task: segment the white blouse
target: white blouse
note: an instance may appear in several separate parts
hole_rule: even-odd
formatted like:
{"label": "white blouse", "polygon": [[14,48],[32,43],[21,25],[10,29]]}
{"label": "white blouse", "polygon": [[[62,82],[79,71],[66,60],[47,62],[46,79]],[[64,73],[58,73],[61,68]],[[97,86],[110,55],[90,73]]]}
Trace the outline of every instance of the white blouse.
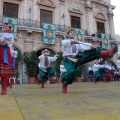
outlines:
{"label": "white blouse", "polygon": [[99,70],[102,66],[103,65],[98,64],[94,64],[92,67],[93,71],[95,72]]}
{"label": "white blouse", "polygon": [[0,39],[1,41],[6,40],[6,42],[2,45],[7,44],[9,48],[13,48],[12,47],[14,40],[13,34],[9,33],[2,33],[2,36],[1,34]]}

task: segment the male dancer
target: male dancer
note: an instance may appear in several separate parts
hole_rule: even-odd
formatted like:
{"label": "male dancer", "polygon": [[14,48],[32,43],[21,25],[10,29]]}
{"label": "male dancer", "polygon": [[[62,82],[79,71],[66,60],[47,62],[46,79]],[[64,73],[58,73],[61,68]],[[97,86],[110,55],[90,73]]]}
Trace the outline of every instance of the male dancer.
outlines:
{"label": "male dancer", "polygon": [[[62,82],[63,86],[62,87],[62,91],[63,93],[67,93],[67,89],[68,85],[73,83],[76,77],[76,72],[79,68],[80,65],[87,63],[96,59],[103,58],[109,58],[113,57],[113,55],[117,52],[118,48],[116,44],[115,43],[115,47],[109,50],[102,51],[102,48],[93,46],[92,44],[87,43],[83,43],[79,41],[75,40],[76,34],[76,30],[72,28],[68,29],[65,33],[65,38],[67,39],[63,40],[62,41],[62,48],[64,60],[63,60],[65,68],[66,68],[67,72],[62,73]],[[79,54],[80,51],[84,51],[82,52]]]}
{"label": "male dancer", "polygon": [[54,68],[50,67],[50,63],[55,61],[57,59],[57,55],[53,56],[55,57],[50,57],[50,51],[47,49],[46,49],[42,51],[42,56],[41,54],[38,58],[40,61],[39,65],[37,66],[39,66],[40,80],[41,84],[41,88],[44,88],[44,82],[48,80],[50,76],[50,83],[54,83],[54,79],[53,81],[55,75],[55,71]]}

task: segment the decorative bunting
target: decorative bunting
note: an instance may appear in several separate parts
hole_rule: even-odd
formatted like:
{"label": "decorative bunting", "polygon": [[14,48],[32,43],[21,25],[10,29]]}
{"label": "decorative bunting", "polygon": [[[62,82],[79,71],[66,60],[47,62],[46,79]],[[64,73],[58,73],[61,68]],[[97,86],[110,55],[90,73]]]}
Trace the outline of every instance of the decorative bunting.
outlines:
{"label": "decorative bunting", "polygon": [[43,23],[43,40],[45,44],[55,44],[56,34],[55,36],[56,28],[55,30],[55,25]]}

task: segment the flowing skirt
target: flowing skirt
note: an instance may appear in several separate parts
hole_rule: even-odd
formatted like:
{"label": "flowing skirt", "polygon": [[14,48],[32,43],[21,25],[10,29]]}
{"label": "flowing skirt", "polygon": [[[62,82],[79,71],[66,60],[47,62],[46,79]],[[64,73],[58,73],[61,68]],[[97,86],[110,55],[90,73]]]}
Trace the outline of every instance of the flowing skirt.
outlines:
{"label": "flowing skirt", "polygon": [[6,48],[7,50],[8,64],[4,63],[4,56],[3,58],[4,54],[4,49],[1,45],[0,48],[0,77],[8,77],[12,76],[12,58],[10,53],[10,49],[8,48]]}

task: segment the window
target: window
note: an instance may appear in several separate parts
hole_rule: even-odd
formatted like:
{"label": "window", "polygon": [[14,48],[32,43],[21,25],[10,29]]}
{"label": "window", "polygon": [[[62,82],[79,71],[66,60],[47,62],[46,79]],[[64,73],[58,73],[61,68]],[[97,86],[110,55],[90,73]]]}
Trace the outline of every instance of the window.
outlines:
{"label": "window", "polygon": [[40,23],[42,27],[43,23],[48,23],[52,24],[52,11],[42,10],[41,8],[40,13]]}
{"label": "window", "polygon": [[101,37],[101,33],[105,33],[105,30],[104,23],[98,22],[97,21],[97,25],[98,37],[102,38]]}
{"label": "window", "polygon": [[71,27],[76,28],[81,28],[80,17],[71,16]]}
{"label": "window", "polygon": [[4,2],[3,11],[3,16],[7,17],[18,18],[18,4],[16,4]]}

